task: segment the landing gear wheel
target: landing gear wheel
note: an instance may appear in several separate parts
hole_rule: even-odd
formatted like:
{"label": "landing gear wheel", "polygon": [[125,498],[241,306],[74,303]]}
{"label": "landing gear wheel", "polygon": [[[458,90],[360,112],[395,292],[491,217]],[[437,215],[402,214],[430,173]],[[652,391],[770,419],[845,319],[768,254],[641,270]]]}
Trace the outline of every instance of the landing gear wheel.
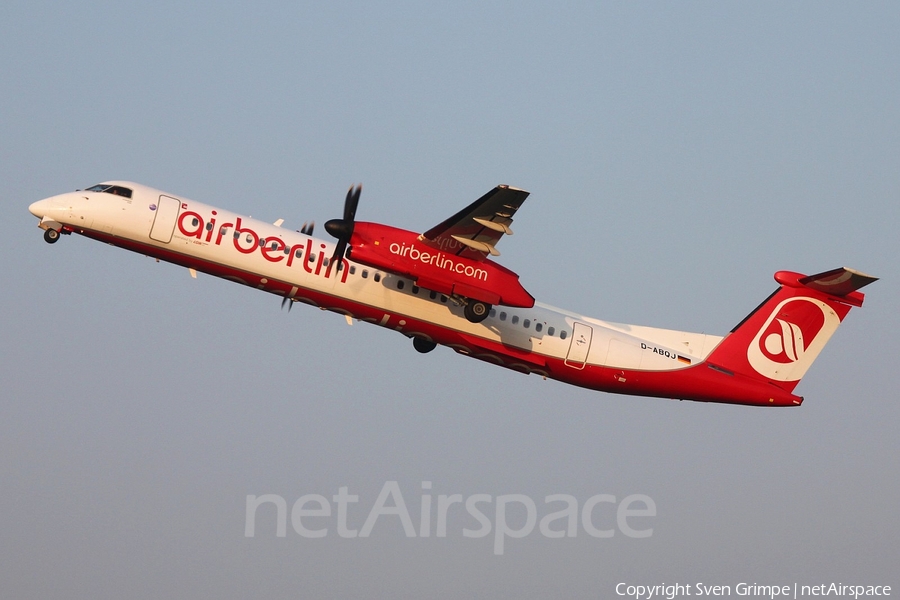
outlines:
{"label": "landing gear wheel", "polygon": [[46,229],[43,234],[44,240],[48,243],[52,244],[59,240],[60,234],[58,230],[52,229]]}
{"label": "landing gear wheel", "polygon": [[464,310],[464,314],[467,319],[468,320],[473,323],[479,323],[485,320],[489,314],[492,306],[483,302],[470,300],[465,306]]}
{"label": "landing gear wheel", "polygon": [[424,354],[434,350],[437,344],[434,342],[421,337],[414,337],[413,342],[414,348],[419,352]]}

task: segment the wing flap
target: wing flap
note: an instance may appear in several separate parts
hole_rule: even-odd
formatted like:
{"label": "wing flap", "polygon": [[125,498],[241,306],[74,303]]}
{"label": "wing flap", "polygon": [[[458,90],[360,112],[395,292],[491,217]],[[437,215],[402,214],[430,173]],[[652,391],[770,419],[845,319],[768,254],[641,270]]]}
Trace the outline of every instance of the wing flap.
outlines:
{"label": "wing flap", "polygon": [[511,225],[513,216],[530,193],[507,185],[499,185],[465,208],[421,235],[424,243],[440,250],[482,262],[487,256],[499,256],[496,245],[504,234],[512,235]]}

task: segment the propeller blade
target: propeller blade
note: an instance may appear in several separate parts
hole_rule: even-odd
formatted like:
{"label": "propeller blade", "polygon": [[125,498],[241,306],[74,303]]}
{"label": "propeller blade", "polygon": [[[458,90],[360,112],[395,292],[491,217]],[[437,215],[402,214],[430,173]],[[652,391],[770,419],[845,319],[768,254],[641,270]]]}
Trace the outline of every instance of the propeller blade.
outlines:
{"label": "propeller blade", "polygon": [[340,261],[343,257],[347,247],[347,243],[344,239],[340,239],[337,244],[334,252],[331,259],[331,262],[336,264],[336,265],[341,263],[335,261]]}
{"label": "propeller blade", "polygon": [[343,218],[344,221],[348,221],[352,223],[355,219],[355,216],[357,209],[362,187],[361,184],[356,186],[352,186],[349,188],[345,202]]}
{"label": "propeller blade", "polygon": [[343,213],[343,218],[339,219],[332,219],[326,222],[324,226],[327,232],[337,239],[338,241],[331,259],[332,262],[340,260],[344,258],[349,242],[352,237],[355,224],[355,217],[361,193],[362,184],[349,187],[346,198]]}

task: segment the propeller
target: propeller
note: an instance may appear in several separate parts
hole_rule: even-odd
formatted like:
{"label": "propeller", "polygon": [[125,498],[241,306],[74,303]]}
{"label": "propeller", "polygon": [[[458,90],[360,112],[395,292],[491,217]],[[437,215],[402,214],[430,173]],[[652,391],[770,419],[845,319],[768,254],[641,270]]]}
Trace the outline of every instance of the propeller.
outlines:
{"label": "propeller", "polygon": [[342,219],[333,219],[326,222],[324,226],[327,232],[338,240],[335,250],[331,260],[334,261],[343,258],[350,239],[353,233],[355,222],[355,216],[359,200],[362,187],[360,184],[349,188],[345,201]]}

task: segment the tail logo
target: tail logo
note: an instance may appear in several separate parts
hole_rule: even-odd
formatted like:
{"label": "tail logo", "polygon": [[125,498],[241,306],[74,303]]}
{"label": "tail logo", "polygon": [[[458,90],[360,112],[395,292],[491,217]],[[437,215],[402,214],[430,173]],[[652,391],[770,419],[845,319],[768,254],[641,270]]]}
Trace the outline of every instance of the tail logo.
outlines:
{"label": "tail logo", "polygon": [[[796,362],[801,359],[805,351],[803,330],[799,325],[776,317],[764,334],[761,341],[761,349],[763,353],[769,360],[786,364]],[[774,327],[775,331],[769,331]]]}
{"label": "tail logo", "polygon": [[801,378],[840,323],[840,319],[828,305],[816,299],[801,296],[787,299],[777,305],[748,347],[747,356],[749,363],[759,374],[776,381],[796,381]]}

